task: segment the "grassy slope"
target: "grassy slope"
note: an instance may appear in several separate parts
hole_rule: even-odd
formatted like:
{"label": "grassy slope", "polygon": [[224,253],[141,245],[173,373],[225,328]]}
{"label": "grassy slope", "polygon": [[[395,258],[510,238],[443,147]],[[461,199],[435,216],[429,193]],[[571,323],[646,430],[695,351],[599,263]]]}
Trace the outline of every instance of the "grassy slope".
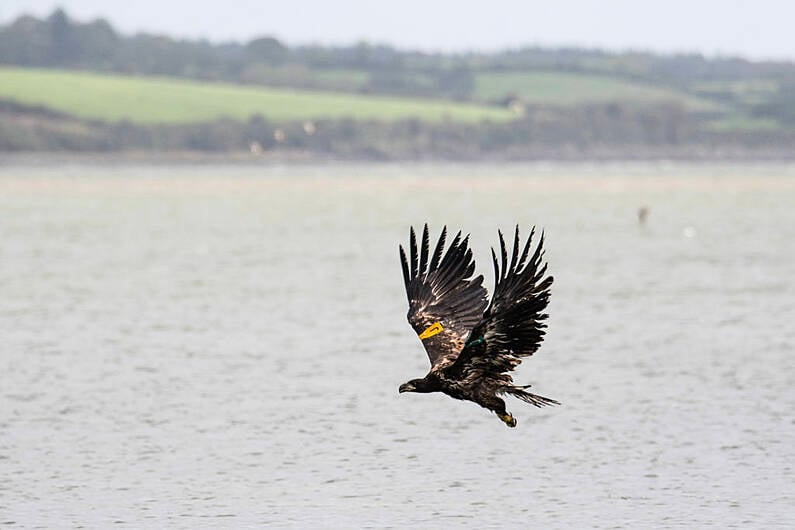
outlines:
{"label": "grassy slope", "polygon": [[0,67],[0,97],[24,103],[42,105],[85,118],[113,121],[124,119],[139,123],[187,123],[208,120],[223,116],[244,119],[257,112],[272,120],[292,120],[324,117],[393,120],[403,118],[417,118],[429,121],[437,121],[447,118],[455,121],[476,122],[486,119],[498,121],[513,119],[513,114],[506,110],[469,104],[402,98],[363,96],[348,94],[251,87],[220,83],[205,83],[166,78],[138,78],[67,71]]}
{"label": "grassy slope", "polygon": [[605,76],[564,73],[527,71],[529,72],[492,72],[476,74],[476,97],[483,100],[499,99],[511,93],[521,96],[529,103],[549,104],[566,106],[589,102],[626,101],[648,102],[657,101],[679,101],[692,110],[714,110],[718,105],[707,100],[665,88],[658,88]]}
{"label": "grassy slope", "polygon": [[775,131],[783,129],[782,125],[773,119],[760,118],[756,118],[734,113],[708,123],[709,128],[716,131]]}
{"label": "grassy slope", "polygon": [[312,71],[312,75],[320,80],[332,82],[339,82],[351,86],[361,87],[365,85],[369,77],[368,72],[350,69],[319,69]]}

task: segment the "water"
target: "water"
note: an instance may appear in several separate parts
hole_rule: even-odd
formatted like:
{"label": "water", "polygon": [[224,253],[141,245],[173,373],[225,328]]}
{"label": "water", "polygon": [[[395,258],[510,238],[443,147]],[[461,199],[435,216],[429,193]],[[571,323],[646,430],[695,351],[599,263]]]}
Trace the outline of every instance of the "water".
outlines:
{"label": "water", "polygon": [[[795,172],[790,168],[600,168],[419,166],[415,167],[189,168],[67,166],[60,168],[3,168],[0,178],[0,523],[22,527],[108,526],[113,522],[133,527],[476,528],[788,527],[795,509],[795,289]],[[406,303],[396,251],[409,226],[427,220],[436,231],[443,223],[470,231],[479,267],[491,280],[488,246],[496,243],[496,227],[544,225],[554,285],[548,338],[537,355],[521,365],[515,379],[564,404],[542,411],[517,401],[508,402],[519,426],[510,430],[484,409],[440,395],[397,395],[398,385],[427,371],[425,355],[405,320]],[[647,225],[639,226],[635,213],[643,204],[651,209]]]}

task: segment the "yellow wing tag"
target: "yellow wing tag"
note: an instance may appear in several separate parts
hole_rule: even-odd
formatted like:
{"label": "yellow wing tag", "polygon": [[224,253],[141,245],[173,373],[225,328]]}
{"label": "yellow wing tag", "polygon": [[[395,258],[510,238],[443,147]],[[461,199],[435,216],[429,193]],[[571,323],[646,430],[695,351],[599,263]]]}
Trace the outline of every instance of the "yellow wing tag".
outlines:
{"label": "yellow wing tag", "polygon": [[420,340],[424,340],[438,334],[444,330],[444,329],[440,322],[436,322],[423,331],[419,336]]}

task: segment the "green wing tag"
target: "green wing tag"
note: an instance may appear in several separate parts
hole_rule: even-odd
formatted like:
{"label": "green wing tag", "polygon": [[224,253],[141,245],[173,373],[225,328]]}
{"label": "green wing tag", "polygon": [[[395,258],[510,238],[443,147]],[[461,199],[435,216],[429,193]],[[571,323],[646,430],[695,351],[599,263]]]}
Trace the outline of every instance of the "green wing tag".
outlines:
{"label": "green wing tag", "polygon": [[465,344],[465,348],[468,347],[477,345],[485,342],[484,338],[483,337],[479,337],[479,338],[472,340]]}
{"label": "green wing tag", "polygon": [[444,330],[444,329],[440,322],[436,322],[424,330],[419,336],[420,340],[424,340],[438,334]]}

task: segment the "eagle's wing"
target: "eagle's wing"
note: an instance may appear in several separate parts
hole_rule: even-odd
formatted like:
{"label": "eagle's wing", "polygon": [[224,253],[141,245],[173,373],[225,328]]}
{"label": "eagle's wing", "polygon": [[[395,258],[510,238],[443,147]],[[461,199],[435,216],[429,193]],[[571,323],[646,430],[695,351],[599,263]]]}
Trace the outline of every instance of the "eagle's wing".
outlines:
{"label": "eagle's wing", "polygon": [[532,355],[539,347],[545,333],[547,315],[544,311],[548,304],[553,277],[546,275],[547,265],[543,262],[543,233],[529,261],[528,257],[535,228],[531,233],[520,255],[519,229],[517,225],[511,259],[509,264],[504,238],[500,232],[501,266],[493,249],[492,254],[495,272],[495,288],[491,303],[485,312],[482,321],[474,327],[463,350],[454,363],[444,370],[448,375],[458,380],[467,379],[473,381],[488,379],[495,383],[509,385],[513,379],[507,373],[521,363],[523,357]]}
{"label": "eagle's wing", "polygon": [[468,236],[462,240],[460,231],[454,238],[447,251],[443,254],[446,237],[446,226],[442,231],[432,256],[429,256],[429,237],[427,223],[423,231],[421,246],[418,253],[416,236],[413,227],[410,232],[409,260],[401,244],[400,253],[403,274],[409,305],[407,319],[422,341],[434,370],[450,364],[463,348],[472,328],[480,321],[487,303],[486,290],[482,285],[483,276],[472,277],[475,267],[471,251],[468,247]]}

